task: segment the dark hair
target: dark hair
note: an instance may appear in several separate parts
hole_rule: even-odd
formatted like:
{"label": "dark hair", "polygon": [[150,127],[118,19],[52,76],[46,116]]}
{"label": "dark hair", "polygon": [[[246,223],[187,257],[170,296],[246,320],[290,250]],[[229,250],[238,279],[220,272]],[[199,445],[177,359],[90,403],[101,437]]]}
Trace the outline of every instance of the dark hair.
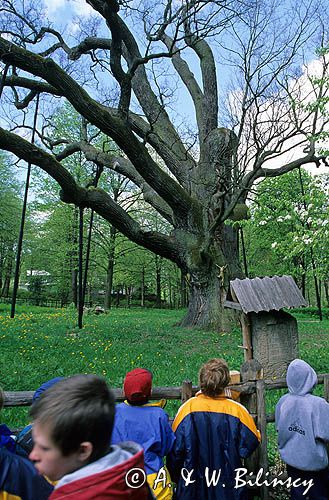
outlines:
{"label": "dark hair", "polygon": [[113,428],[115,409],[114,397],[103,378],[93,375],[77,375],[62,380],[58,382],[42,394],[40,398],[31,406],[30,415],[33,420],[39,423],[49,425],[51,438],[55,445],[59,447],[63,455],[67,456],[78,450],[81,443],[85,441],[91,442],[93,446],[93,451],[88,462],[96,460],[104,455],[108,449]]}
{"label": "dark hair", "polygon": [[217,397],[230,382],[230,375],[228,366],[224,359],[217,358],[211,359],[200,368],[199,375],[199,383],[201,391],[206,395],[212,397]]}

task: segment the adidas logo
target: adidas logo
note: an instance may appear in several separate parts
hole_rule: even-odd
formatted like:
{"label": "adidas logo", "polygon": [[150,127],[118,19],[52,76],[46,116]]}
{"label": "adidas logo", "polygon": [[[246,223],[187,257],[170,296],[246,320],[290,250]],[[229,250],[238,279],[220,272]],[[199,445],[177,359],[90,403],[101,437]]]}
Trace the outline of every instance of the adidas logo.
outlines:
{"label": "adidas logo", "polygon": [[297,432],[302,435],[305,435],[305,431],[299,420],[297,420],[289,426],[288,430],[292,432]]}

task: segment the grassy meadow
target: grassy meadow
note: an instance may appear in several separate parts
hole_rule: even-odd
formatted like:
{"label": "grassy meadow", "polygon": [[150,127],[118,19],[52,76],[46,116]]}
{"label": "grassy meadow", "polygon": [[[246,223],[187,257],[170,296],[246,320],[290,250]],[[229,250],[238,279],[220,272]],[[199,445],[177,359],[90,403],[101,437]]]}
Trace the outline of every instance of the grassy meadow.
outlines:
{"label": "grassy meadow", "polygon": [[[199,366],[210,357],[223,357],[228,361],[230,368],[238,370],[243,360],[241,332],[237,329],[230,334],[223,332],[209,332],[177,327],[177,323],[183,315],[185,311],[150,309],[114,309],[103,315],[86,315],[84,319],[84,329],[79,332],[76,327],[76,311],[68,309],[50,309],[22,306],[17,308],[17,313],[14,319],[9,318],[9,305],[0,305],[0,331],[1,347],[0,370],[0,384],[4,390],[34,390],[47,380],[57,376],[66,376],[78,373],[94,373],[104,376],[112,387],[121,387],[125,373],[135,367],[141,366],[149,368],[153,373],[155,386],[170,386],[181,385],[183,380],[190,379],[197,385],[197,374]],[[300,356],[312,365],[318,373],[329,372],[329,320],[320,321],[316,318],[303,313],[297,313],[300,339]],[[2,421],[12,428],[22,427],[28,420],[27,409],[5,408],[2,413]],[[268,396],[268,412],[272,412],[281,392],[275,391]],[[167,406],[168,413],[173,416],[179,406],[179,402],[169,402]],[[274,426],[268,426],[269,438],[275,439]]]}

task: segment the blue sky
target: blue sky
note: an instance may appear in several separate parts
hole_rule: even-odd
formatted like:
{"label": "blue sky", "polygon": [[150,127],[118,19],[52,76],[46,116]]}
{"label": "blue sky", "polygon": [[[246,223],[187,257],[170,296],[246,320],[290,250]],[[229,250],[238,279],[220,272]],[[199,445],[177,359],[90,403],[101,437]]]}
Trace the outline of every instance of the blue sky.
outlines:
{"label": "blue sky", "polygon": [[[87,21],[90,15],[93,14],[100,17],[88,4],[85,0],[48,0],[45,4],[47,17],[52,21],[54,28],[62,31],[65,27],[65,37],[70,45],[74,46],[77,42],[74,35],[78,36],[80,28],[77,22],[77,17],[83,20]],[[176,104],[172,107],[178,109],[183,118],[190,122],[194,122],[194,108],[190,97],[186,91],[181,88],[176,99]],[[191,52],[188,56],[188,50],[184,55],[190,65],[197,79],[200,80],[200,73],[198,64],[195,61],[195,55]],[[229,68],[219,67],[220,74],[219,77],[219,86],[221,91],[227,85],[230,73]],[[215,58],[218,53],[215,49]],[[105,30],[107,29],[104,22]],[[171,73],[175,73],[173,69]]]}
{"label": "blue sky", "polygon": [[83,16],[87,16],[94,12],[92,8],[89,6],[85,0],[49,0],[46,4],[47,13],[48,17],[56,22],[64,22],[68,21],[75,15]]}

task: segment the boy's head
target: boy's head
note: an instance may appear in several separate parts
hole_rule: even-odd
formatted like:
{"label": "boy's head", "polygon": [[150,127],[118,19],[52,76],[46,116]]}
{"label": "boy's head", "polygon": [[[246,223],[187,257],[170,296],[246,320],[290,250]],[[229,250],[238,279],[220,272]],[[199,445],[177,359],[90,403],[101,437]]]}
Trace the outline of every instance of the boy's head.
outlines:
{"label": "boy's head", "polygon": [[126,374],[124,381],[124,394],[130,404],[137,405],[141,405],[146,403],[149,399],[151,394],[152,386],[152,374],[149,370],[141,368],[136,368]]}
{"label": "boy's head", "polygon": [[108,448],[112,432],[115,410],[114,398],[104,379],[94,375],[77,375],[60,381],[47,390],[31,407],[30,414],[33,420],[33,434],[34,446],[29,458],[34,462],[39,472],[47,476],[52,480],[57,480],[64,476],[105,455]]}
{"label": "boy's head", "polygon": [[230,375],[228,365],[223,359],[215,358],[208,361],[208,362],[201,366],[199,373],[199,383],[202,393],[210,397],[215,397],[219,395],[225,388],[229,384],[230,380]]}

